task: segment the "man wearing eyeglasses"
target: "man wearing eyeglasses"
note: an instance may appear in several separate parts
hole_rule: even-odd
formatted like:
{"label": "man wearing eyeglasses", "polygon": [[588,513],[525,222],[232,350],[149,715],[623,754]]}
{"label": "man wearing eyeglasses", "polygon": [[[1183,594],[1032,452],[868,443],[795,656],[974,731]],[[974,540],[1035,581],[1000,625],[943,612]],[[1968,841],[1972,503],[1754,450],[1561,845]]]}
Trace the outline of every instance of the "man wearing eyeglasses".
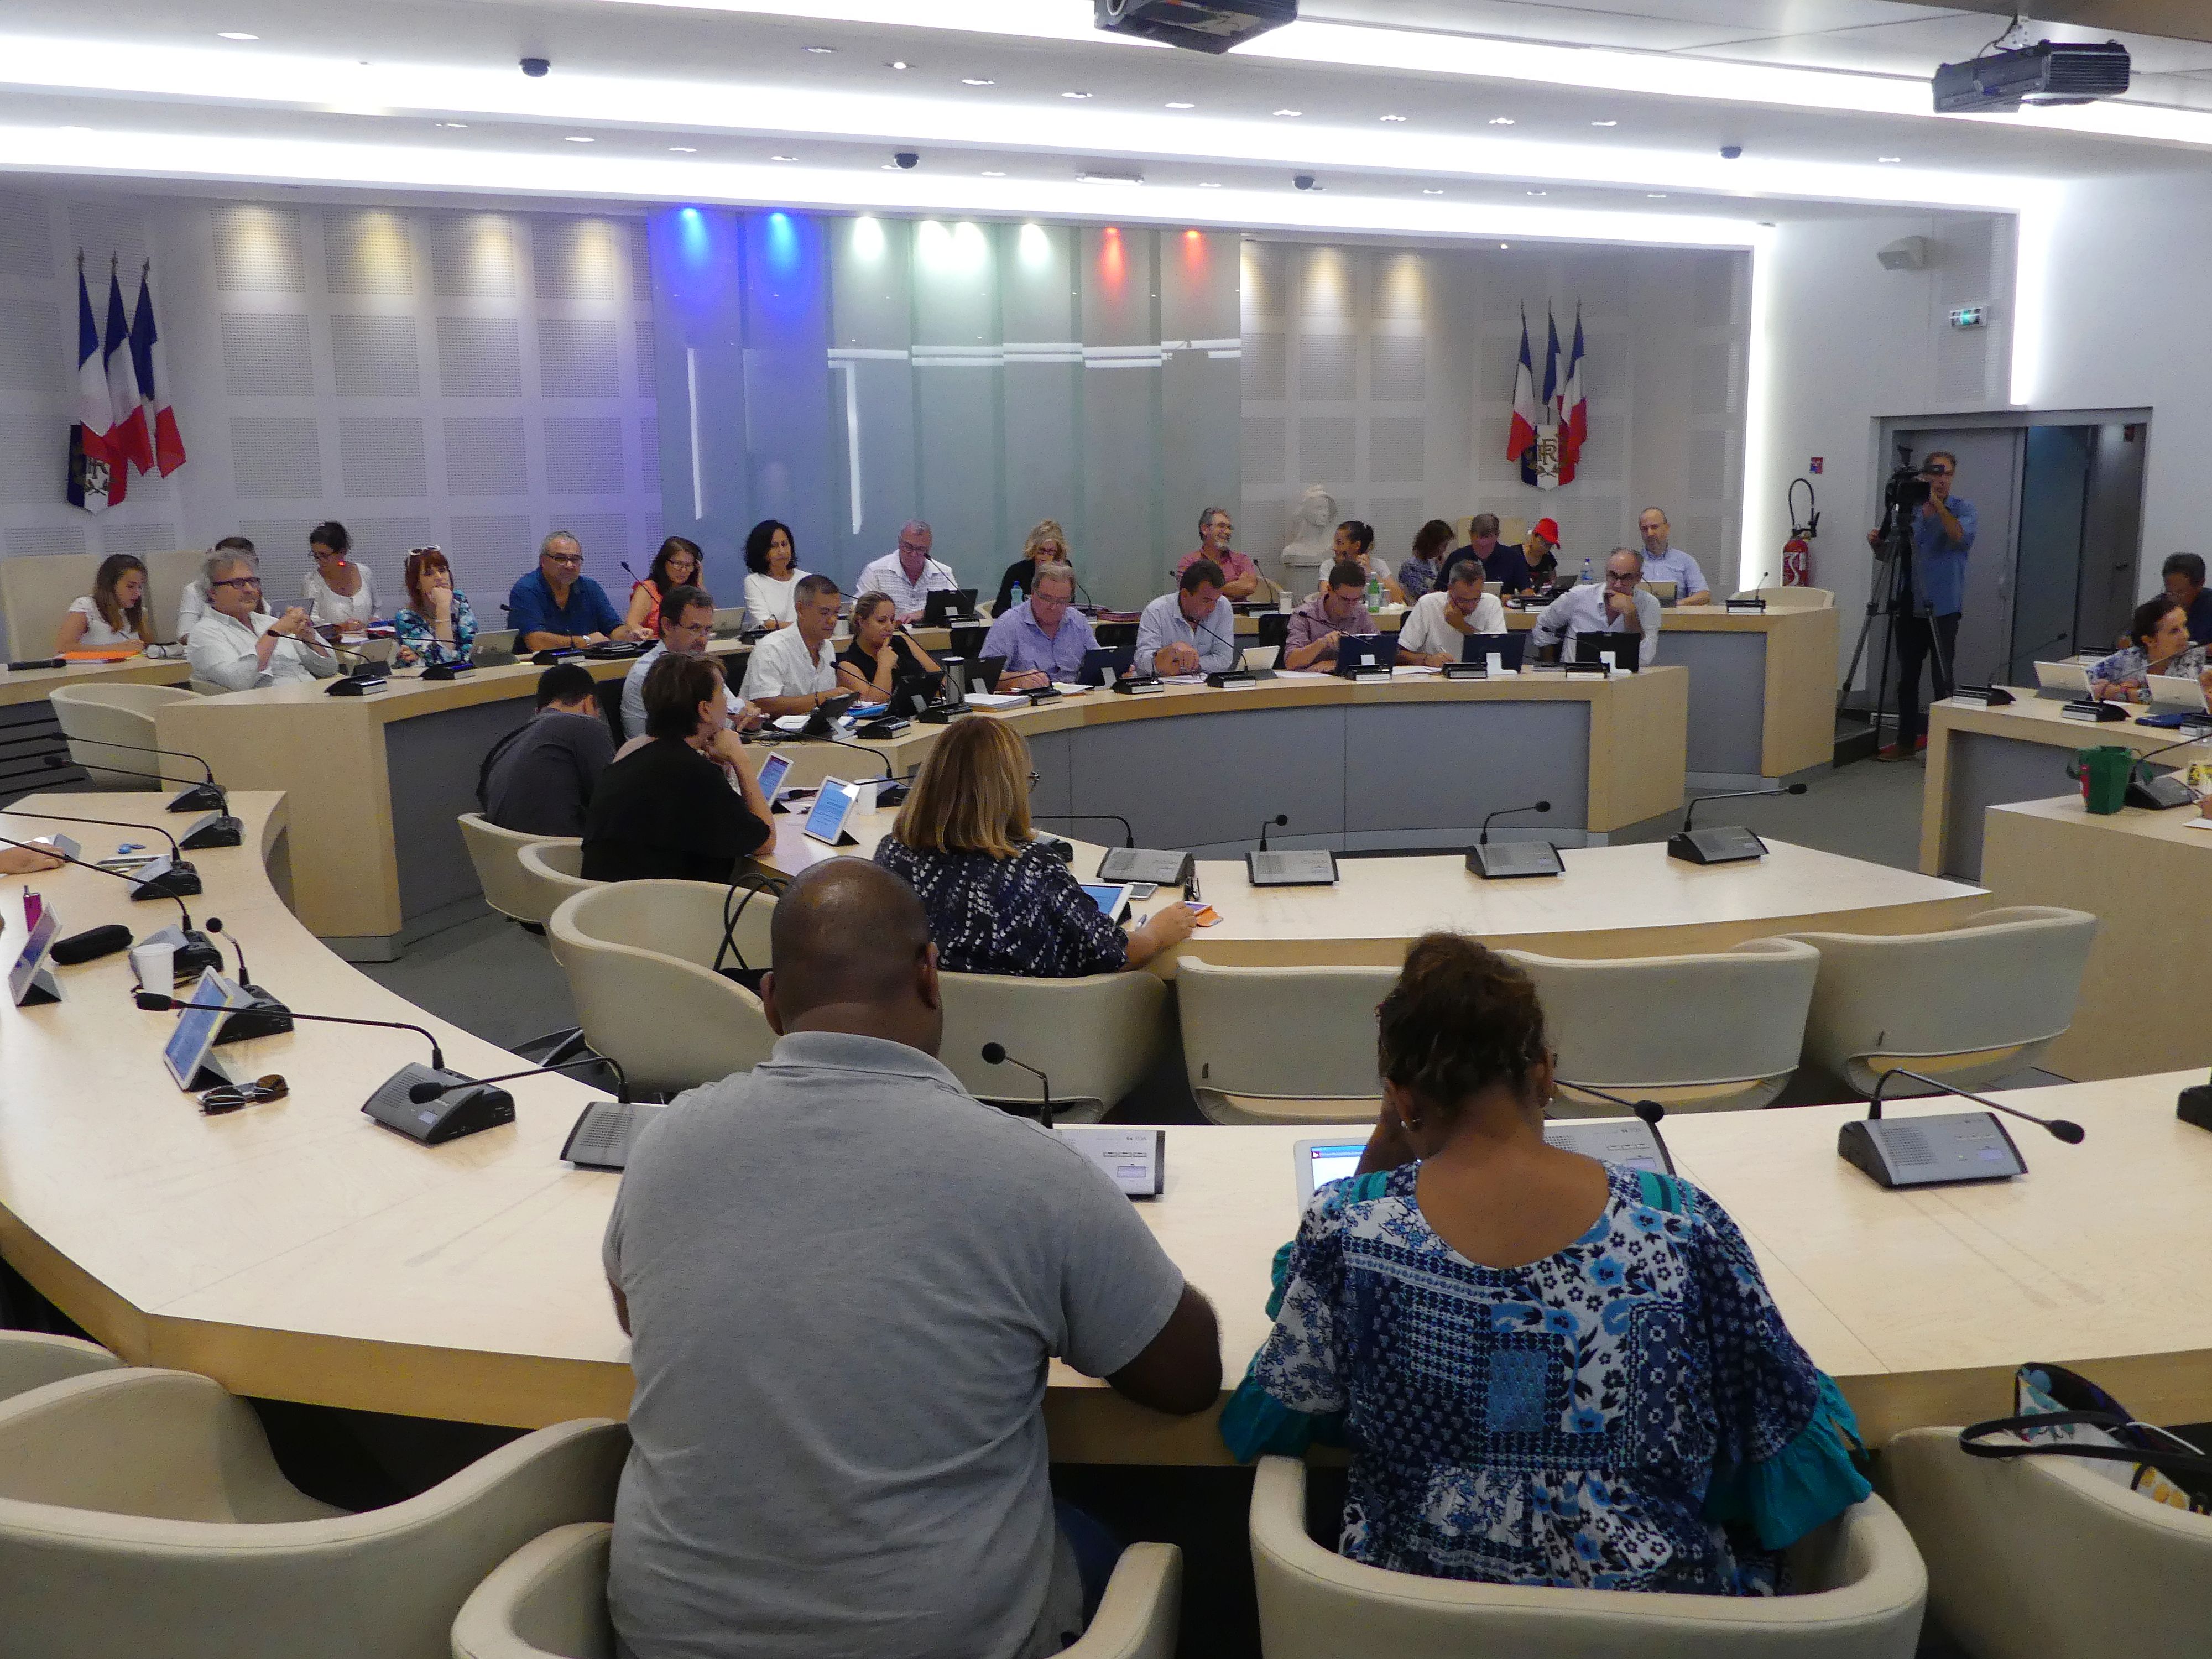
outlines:
{"label": "man wearing eyeglasses", "polygon": [[[625,679],[620,702],[624,736],[634,742],[645,737],[647,720],[643,686],[653,665],[665,654],[699,656],[706,654],[716,607],[712,595],[693,584],[672,588],[657,606],[659,643],[634,662]],[[733,729],[744,732],[761,725],[763,717],[726,682],[723,692]]]}
{"label": "man wearing eyeglasses", "polygon": [[203,566],[209,607],[191,629],[187,653],[194,680],[226,691],[246,690],[275,684],[306,683],[336,677],[340,671],[335,655],[315,630],[305,609],[295,606],[278,617],[263,611],[257,560],[235,550],[216,550]]}
{"label": "man wearing eyeglasses", "polygon": [[[1923,665],[1929,665],[1934,699],[1942,700],[1952,695],[1954,649],[1963,608],[1967,560],[1976,537],[1978,519],[1973,503],[1952,493],[1957,460],[1949,452],[1930,452],[1919,475],[1929,484],[1929,500],[1916,508],[1911,522],[1912,555],[1911,610],[1895,617],[1898,672],[1898,742],[1876,757],[1884,760],[1907,759],[1926,745],[1919,690]],[[1869,532],[1869,545],[1881,547],[1880,532]]]}
{"label": "man wearing eyeglasses", "polygon": [[1656,659],[1662,612],[1656,597],[1641,586],[1644,559],[1639,550],[1626,547],[1615,549],[1607,560],[1603,578],[1600,583],[1577,586],[1540,611],[1531,634],[1530,647],[1541,652],[1559,645],[1562,659],[1572,659],[1577,639],[1584,634],[1625,634],[1638,635],[1638,667],[1650,666]]}
{"label": "man wearing eyeglasses", "polygon": [[518,650],[529,651],[586,647],[613,640],[629,641],[638,636],[624,622],[601,586],[582,573],[584,556],[579,540],[569,532],[556,530],[547,536],[541,546],[538,569],[520,579],[512,587],[507,608],[508,625],[515,630]]}

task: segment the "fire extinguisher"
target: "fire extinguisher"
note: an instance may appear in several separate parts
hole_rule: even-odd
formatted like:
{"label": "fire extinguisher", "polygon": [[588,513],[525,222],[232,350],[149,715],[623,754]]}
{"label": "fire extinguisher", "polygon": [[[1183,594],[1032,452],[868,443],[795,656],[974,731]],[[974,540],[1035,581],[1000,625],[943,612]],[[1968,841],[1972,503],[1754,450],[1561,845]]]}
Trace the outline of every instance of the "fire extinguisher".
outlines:
{"label": "fire extinguisher", "polygon": [[[1808,477],[1795,478],[1786,495],[1793,531],[1783,548],[1782,578],[1784,586],[1811,586],[1811,543],[1817,537],[1820,518],[1814,488]],[[1796,506],[1795,491],[1802,485],[1807,492],[1806,506],[1802,514]]]}

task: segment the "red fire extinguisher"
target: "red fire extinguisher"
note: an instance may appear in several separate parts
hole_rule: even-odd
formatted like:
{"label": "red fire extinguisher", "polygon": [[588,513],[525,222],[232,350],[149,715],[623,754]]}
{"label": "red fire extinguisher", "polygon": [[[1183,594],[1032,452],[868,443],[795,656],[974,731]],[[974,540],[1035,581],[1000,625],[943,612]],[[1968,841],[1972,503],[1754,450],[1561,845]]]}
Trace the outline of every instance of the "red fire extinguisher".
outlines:
{"label": "red fire extinguisher", "polygon": [[[1813,540],[1817,537],[1820,517],[1813,485],[1808,477],[1795,478],[1788,491],[1788,501],[1793,532],[1783,547],[1782,579],[1784,586],[1808,586],[1812,585],[1811,556]],[[1794,494],[1800,485],[1807,490],[1807,501],[1802,514],[1797,510]]]}

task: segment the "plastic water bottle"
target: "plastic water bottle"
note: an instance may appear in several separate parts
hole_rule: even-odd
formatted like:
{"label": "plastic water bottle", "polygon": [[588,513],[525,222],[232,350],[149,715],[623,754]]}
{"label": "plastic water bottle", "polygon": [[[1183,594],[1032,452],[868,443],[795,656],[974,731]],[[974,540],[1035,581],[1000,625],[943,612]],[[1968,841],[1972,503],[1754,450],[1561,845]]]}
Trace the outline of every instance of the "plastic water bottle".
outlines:
{"label": "plastic water bottle", "polygon": [[1376,611],[1382,608],[1385,600],[1379,574],[1370,571],[1365,592],[1365,605],[1370,611]]}
{"label": "plastic water bottle", "polygon": [[1024,602],[1024,595],[1023,585],[1017,581],[1011,586],[1011,601],[1012,605],[1018,606]]}
{"label": "plastic water bottle", "polygon": [[1590,585],[1593,580],[1592,565],[1589,558],[1586,556],[1583,562],[1581,581],[1583,585]]}

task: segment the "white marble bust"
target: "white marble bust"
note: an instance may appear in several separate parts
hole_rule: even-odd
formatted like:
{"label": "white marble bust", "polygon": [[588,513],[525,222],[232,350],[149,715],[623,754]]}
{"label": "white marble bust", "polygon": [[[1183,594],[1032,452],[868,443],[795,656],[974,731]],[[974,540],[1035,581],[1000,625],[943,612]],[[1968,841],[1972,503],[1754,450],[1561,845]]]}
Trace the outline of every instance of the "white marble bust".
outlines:
{"label": "white marble bust", "polygon": [[1300,593],[1318,583],[1318,572],[1333,559],[1334,528],[1338,518],[1336,501],[1322,485],[1308,485],[1292,517],[1292,540],[1279,555],[1285,585]]}

